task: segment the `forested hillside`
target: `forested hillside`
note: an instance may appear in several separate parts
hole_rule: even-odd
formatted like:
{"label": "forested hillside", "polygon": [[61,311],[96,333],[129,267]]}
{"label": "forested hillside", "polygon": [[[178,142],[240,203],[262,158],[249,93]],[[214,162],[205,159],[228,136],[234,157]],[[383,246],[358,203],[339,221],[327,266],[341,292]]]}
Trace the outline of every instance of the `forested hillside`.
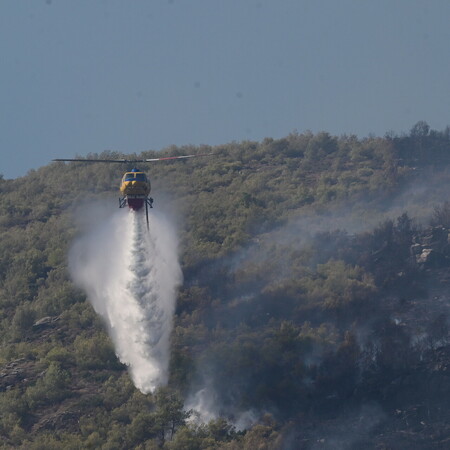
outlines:
{"label": "forested hillside", "polygon": [[[419,121],[407,135],[362,138],[308,132],[291,134],[282,139],[235,143],[214,147],[174,147],[163,150],[162,155],[213,152],[213,156],[155,164],[145,168],[152,180],[154,207],[172,219],[180,238],[180,258],[184,279],[178,293],[172,336],[169,384],[146,396],[133,386],[125,366],[120,363],[103,324],[81,290],[74,287],[68,272],[68,252],[86,221],[107,221],[109,212],[118,206],[118,184],[126,166],[101,164],[52,163],[15,180],[0,179],[0,436],[1,448],[46,449],[104,448],[228,449],[445,448],[450,444],[450,347],[448,322],[450,267],[450,203],[450,128],[440,132]],[[161,152],[146,151],[134,156],[110,152],[90,154],[86,158],[157,157]],[[192,420],[192,408],[197,411],[198,420]]]}

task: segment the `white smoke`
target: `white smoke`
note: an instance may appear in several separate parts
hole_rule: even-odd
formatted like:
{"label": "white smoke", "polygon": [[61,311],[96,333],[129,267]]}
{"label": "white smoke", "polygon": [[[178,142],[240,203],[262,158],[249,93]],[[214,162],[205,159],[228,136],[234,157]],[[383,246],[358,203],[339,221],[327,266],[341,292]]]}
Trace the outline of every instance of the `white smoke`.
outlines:
{"label": "white smoke", "polygon": [[150,230],[148,230],[143,212],[120,210],[103,222],[89,229],[74,243],[69,256],[69,267],[74,282],[85,291],[96,312],[103,318],[106,323],[119,360],[128,366],[135,386],[144,393],[152,392],[159,386],[167,383],[169,358],[169,339],[171,333],[177,286],[181,283],[182,277],[177,255],[177,237],[174,229],[165,217],[157,212],[150,214]]}
{"label": "white smoke", "polygon": [[185,403],[185,407],[191,414],[188,421],[197,425],[205,424],[220,417],[227,416],[229,421],[237,431],[242,431],[248,429],[256,423],[257,423],[261,415],[255,411],[251,410],[234,412],[222,410],[219,399],[214,389],[211,384],[207,382],[205,387],[199,390],[194,394],[188,397]]}
{"label": "white smoke", "polygon": [[217,396],[214,391],[210,386],[206,386],[198,391],[187,399],[185,406],[187,410],[191,410],[192,414],[189,419],[189,421],[197,424],[207,423],[217,418],[220,414]]}

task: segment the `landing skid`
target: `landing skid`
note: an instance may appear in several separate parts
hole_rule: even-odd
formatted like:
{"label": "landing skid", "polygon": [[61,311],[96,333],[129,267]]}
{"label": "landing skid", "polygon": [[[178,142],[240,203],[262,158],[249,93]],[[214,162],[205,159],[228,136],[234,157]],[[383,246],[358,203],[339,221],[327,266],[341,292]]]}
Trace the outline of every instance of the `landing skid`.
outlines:
{"label": "landing skid", "polygon": [[120,197],[119,200],[119,208],[123,208],[127,206],[127,201],[126,197]]}

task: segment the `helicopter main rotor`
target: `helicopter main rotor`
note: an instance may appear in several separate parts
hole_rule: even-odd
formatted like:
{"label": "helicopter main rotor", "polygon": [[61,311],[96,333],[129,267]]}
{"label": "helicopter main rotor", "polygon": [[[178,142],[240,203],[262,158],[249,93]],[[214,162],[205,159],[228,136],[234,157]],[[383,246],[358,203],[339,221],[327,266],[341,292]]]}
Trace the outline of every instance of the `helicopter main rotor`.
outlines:
{"label": "helicopter main rotor", "polygon": [[161,161],[165,161],[179,159],[185,159],[194,157],[209,156],[214,154],[210,153],[208,154],[200,154],[186,155],[166,157],[157,158],[141,159],[83,159],[79,158],[65,159],[58,158],[51,161],[67,162],[77,162],[100,163],[123,163],[127,164],[132,163],[141,163]]}
{"label": "helicopter main rotor", "polygon": [[[148,209],[153,207],[153,199],[149,197],[150,189],[150,181],[146,178],[144,173],[142,173],[136,169],[131,170],[124,175],[120,189],[123,193],[123,197],[119,198],[119,207],[122,208],[128,206],[135,211],[141,209],[145,203],[147,226],[149,229],[149,224]],[[200,154],[173,156],[157,158],[139,159],[88,159],[74,158],[66,159],[58,158],[52,160],[58,162],[72,162],[95,163],[118,163],[127,164],[144,163],[160,161],[165,161],[213,155],[213,153],[207,154]],[[129,174],[133,176],[133,180],[128,180],[124,177]],[[143,176],[142,180],[134,179],[135,175]]]}

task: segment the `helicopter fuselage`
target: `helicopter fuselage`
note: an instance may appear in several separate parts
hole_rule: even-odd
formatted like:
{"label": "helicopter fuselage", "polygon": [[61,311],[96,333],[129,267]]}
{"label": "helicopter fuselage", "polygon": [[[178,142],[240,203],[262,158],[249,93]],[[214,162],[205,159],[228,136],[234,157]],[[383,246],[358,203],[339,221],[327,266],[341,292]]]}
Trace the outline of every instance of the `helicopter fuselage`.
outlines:
{"label": "helicopter fuselage", "polygon": [[127,172],[123,175],[120,187],[120,191],[123,196],[120,200],[120,207],[128,206],[130,209],[137,210],[141,209],[148,200],[150,208],[151,206],[152,200],[148,197],[150,193],[151,189],[150,181],[144,172],[139,171],[134,168],[131,172]]}

